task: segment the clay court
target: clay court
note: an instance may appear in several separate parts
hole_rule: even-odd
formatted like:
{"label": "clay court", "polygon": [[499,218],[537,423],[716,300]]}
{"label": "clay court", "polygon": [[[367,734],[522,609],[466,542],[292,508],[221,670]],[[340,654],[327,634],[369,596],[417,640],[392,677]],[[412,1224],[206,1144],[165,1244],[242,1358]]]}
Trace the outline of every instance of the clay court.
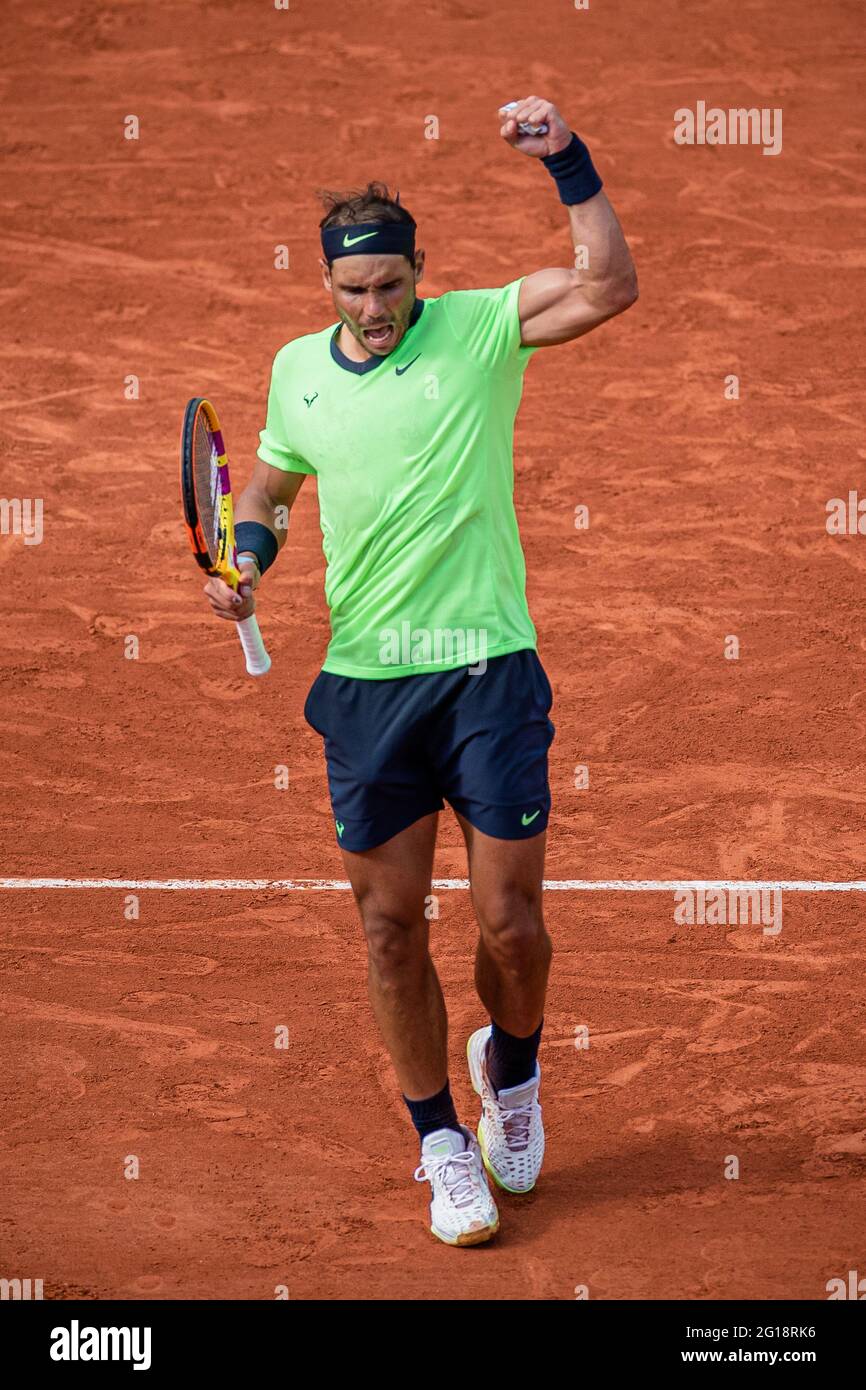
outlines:
{"label": "clay court", "polygon": [[[862,410],[864,174],[859,5],[806,3],[547,5],[451,0],[419,9],[383,0],[355,11],[329,3],[79,3],[68,9],[13,1],[3,59],[1,494],[45,502],[42,544],[0,535],[7,596],[2,653],[3,856],[0,1275],[44,1279],[45,1298],[272,1299],[279,1284],[295,1299],[573,1299],[578,1285],[596,1299],[826,1299],[826,1281],[866,1267],[866,1030],[863,913],[863,880],[866,536],[827,534],[827,503],[865,485]],[[182,529],[177,474],[178,430],[187,398],[206,393],[220,409],[238,488],[251,471],[274,351],[334,318],[319,281],[316,190],[385,178],[415,214],[429,262],[424,294],[496,284],[572,259],[565,215],[543,174],[500,144],[495,108],[530,91],[550,97],[587,141],[636,258],[642,297],[628,314],[573,345],[539,352],[529,368],[515,442],[516,494],[540,653],[555,690],[546,917],[556,950],[540,1060],[548,1152],[542,1179],[526,1199],[500,1194],[502,1233],[488,1248],[449,1250],[425,1231],[428,1189],[412,1182],[418,1147],[367,1005],[364,945],[350,893],[301,880],[341,881],[320,742],[301,714],[329,633],[314,479],[302,489],[281,561],[261,587],[258,614],[274,663],[265,681],[245,677],[233,631],[211,619]],[[452,1087],[464,1120],[478,1119],[462,1053],[468,1032],[485,1021],[471,984],[475,933],[467,891],[446,887],[431,936],[451,1018]],[[676,924],[672,889],[633,889],[683,880],[813,884],[784,893],[784,926]],[[697,104],[784,110],[783,147],[677,145],[673,112]],[[455,819],[442,815],[436,877],[462,880],[466,861]],[[176,884],[217,878],[269,885],[205,891]],[[118,886],[39,888],[38,879],[117,881]]]}

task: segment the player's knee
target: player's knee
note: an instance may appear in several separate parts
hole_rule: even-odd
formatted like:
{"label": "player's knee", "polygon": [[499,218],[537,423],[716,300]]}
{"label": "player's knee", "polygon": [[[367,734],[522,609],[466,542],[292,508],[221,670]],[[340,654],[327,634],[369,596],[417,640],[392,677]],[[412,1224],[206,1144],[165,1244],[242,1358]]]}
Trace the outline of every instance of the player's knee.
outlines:
{"label": "player's knee", "polygon": [[536,894],[528,894],[519,889],[503,891],[475,903],[480,928],[488,951],[504,964],[519,969],[528,962],[537,960],[539,954],[551,954],[550,941],[544,926],[540,900]]}
{"label": "player's knee", "polygon": [[412,920],[411,914],[368,905],[362,912],[363,925],[367,946],[369,964],[383,983],[399,980],[416,968],[427,953],[426,932],[417,921]]}

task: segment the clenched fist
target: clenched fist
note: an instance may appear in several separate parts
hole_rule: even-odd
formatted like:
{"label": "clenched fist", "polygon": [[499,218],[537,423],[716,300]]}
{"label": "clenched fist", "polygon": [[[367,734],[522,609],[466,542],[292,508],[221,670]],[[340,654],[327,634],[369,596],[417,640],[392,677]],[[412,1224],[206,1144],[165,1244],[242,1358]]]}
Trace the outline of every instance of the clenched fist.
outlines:
{"label": "clenched fist", "polygon": [[251,616],[255,610],[254,590],[258,585],[261,576],[253,557],[244,555],[239,559],[238,566],[241,578],[237,591],[233,590],[224,580],[218,577],[210,577],[204,587],[204,591],[216,616],[235,622],[239,622]]}
{"label": "clenched fist", "polygon": [[[500,107],[498,114],[501,122],[500,134],[505,141],[521,152],[532,157],[540,158],[557,153],[570,145],[572,132],[552,102],[536,96],[530,96],[520,100],[509,112]],[[520,124],[547,125],[547,132],[543,135],[521,134],[518,128]]]}

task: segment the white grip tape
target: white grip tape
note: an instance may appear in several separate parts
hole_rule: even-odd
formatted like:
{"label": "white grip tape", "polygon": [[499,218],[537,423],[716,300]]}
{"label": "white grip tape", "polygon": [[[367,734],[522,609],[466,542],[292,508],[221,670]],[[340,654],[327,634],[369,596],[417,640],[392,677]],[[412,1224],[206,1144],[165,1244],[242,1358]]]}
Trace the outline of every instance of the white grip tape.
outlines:
{"label": "white grip tape", "polygon": [[[518,131],[520,134],[536,136],[543,135],[548,133],[548,126],[545,122],[538,125],[522,122],[518,124]],[[519,104],[515,101],[512,101],[499,108],[503,112],[509,112],[515,108]]]}
{"label": "white grip tape", "polygon": [[256,617],[253,615],[237,623],[239,637],[244,652],[247,673],[253,676],[260,676],[266,674],[271,666],[271,660],[264,645]]}

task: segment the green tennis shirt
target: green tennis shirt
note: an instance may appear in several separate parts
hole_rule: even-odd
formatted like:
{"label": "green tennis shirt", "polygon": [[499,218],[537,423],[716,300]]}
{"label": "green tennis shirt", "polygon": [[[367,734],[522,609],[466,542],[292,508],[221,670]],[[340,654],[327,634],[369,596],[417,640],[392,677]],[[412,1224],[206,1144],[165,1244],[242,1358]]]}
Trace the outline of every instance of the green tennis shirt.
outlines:
{"label": "green tennis shirt", "polygon": [[260,435],[259,458],[280,470],[316,474],[332,634],[323,669],[342,676],[383,679],[452,669],[537,645],[525,598],[525,567],[513,502],[513,427],[522,392],[523,373],[534,349],[520,346],[519,279],[503,288],[452,292],[416,302],[411,323],[398,347],[390,355],[355,364],[338,348],[339,325],[297,339],[282,347],[274,359],[265,428]]}

